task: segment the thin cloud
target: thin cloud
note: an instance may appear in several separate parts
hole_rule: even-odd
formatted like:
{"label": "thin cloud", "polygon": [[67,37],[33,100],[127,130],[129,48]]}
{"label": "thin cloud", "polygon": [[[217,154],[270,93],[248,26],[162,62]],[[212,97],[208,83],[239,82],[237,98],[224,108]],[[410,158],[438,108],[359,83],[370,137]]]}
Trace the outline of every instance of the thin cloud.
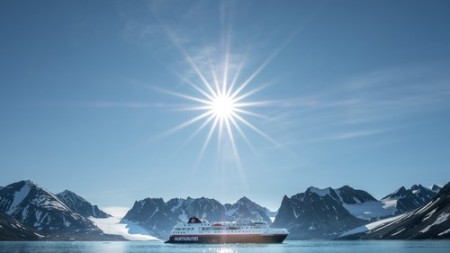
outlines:
{"label": "thin cloud", "polygon": [[395,131],[400,128],[405,128],[404,119],[411,117],[422,117],[428,112],[450,107],[450,76],[442,73],[442,68],[426,66],[402,67],[370,72],[329,86],[331,88],[316,94],[310,93],[300,97],[292,97],[288,99],[271,101],[271,105],[282,115],[282,123],[278,123],[277,131],[283,133],[290,138],[299,140],[290,143],[294,145],[348,140],[366,138],[376,135],[382,136],[388,132]]}
{"label": "thin cloud", "polygon": [[344,140],[353,139],[357,138],[366,137],[383,133],[387,131],[386,129],[370,129],[368,130],[363,130],[348,132],[337,134],[328,138],[328,140]]}

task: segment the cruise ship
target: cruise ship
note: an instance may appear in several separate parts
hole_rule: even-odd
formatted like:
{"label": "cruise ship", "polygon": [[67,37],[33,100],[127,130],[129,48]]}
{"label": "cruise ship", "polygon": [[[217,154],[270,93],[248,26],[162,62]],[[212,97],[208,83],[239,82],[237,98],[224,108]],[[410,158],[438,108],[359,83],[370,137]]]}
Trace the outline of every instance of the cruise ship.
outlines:
{"label": "cruise ship", "polygon": [[205,220],[201,220],[196,217],[190,217],[187,223],[179,223],[172,229],[170,237],[166,243],[246,243],[282,243],[288,235],[288,231],[285,229],[278,229],[270,228],[268,224],[264,222],[250,222],[246,223],[226,222],[219,222],[211,223]]}

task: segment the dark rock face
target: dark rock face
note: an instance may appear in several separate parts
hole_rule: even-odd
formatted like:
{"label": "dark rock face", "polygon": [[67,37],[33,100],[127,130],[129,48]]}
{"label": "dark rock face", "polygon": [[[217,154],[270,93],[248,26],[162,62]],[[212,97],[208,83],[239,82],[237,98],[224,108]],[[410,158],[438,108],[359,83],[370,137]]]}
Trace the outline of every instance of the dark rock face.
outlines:
{"label": "dark rock face", "polygon": [[246,198],[242,198],[236,203],[232,205],[231,204],[223,205],[215,199],[201,198],[189,198],[185,199],[177,198],[172,199],[166,202],[160,198],[147,198],[147,199],[136,201],[133,207],[122,220],[123,223],[133,222],[143,227],[154,236],[163,239],[167,239],[173,226],[178,222],[187,222],[189,217],[194,216],[211,221],[219,221],[243,219],[262,220],[270,222],[270,218],[264,213],[267,209],[258,205]]}
{"label": "dark rock face", "polygon": [[[289,239],[333,239],[354,228],[356,232],[347,234],[342,238],[349,239],[450,239],[450,183],[442,188],[435,184],[431,189],[415,184],[409,189],[403,187],[379,201],[365,191],[354,189],[347,185],[336,189],[329,188],[321,189],[310,187],[303,193],[296,194],[291,197],[284,196],[272,226],[289,229]],[[110,216],[76,194],[67,190],[55,195],[30,181],[22,181],[0,188],[0,240],[122,240],[122,236],[106,235],[86,217],[106,218]],[[270,222],[269,210],[244,197],[233,204],[222,204],[214,199],[202,198],[172,199],[167,202],[160,198],[148,198],[136,202],[123,219],[122,223],[135,223],[146,229],[152,235],[165,240],[176,222],[186,222],[190,216],[194,216],[211,221],[244,221],[249,220]],[[369,230],[359,229],[361,225],[394,214],[403,214]],[[364,217],[360,215],[370,213],[370,216]]]}
{"label": "dark rock face", "polygon": [[378,226],[376,226],[370,230],[360,232],[356,229],[356,233],[349,233],[349,235],[344,236],[343,239],[450,239],[450,183],[449,183],[441,189],[441,191],[426,204],[408,213],[401,215],[397,218]]}
{"label": "dark rock face", "polygon": [[[336,238],[338,234],[374,220],[404,213],[415,209],[423,205],[432,199],[436,194],[433,190],[419,185],[414,185],[409,189],[403,187],[379,201],[365,191],[353,189],[347,185],[337,189],[328,188],[324,189],[320,189],[313,187],[308,188],[305,192],[295,195],[290,198],[285,196],[275,220],[273,226],[287,228],[290,232],[289,238],[294,239],[325,239]],[[364,220],[357,218],[358,217],[364,218]],[[439,188],[435,186],[435,191]]]}
{"label": "dark rock face", "polygon": [[25,225],[34,229],[40,234],[45,235],[47,240],[108,240],[123,239],[122,237],[106,235],[88,219],[73,211],[62,202],[58,197],[30,181],[21,181],[9,185],[0,190],[0,211],[17,220]]}
{"label": "dark rock face", "polygon": [[234,205],[226,204],[225,206],[226,210],[226,215],[228,220],[235,221],[249,219],[256,221],[263,221],[270,224],[271,220],[268,214],[272,213],[266,208],[262,207],[245,197],[239,199]]}
{"label": "dark rock face", "polygon": [[80,196],[68,190],[66,190],[56,195],[63,203],[73,211],[87,218],[89,217],[100,218],[106,218],[111,217],[110,215],[100,210],[97,205],[93,205]]}
{"label": "dark rock face", "polygon": [[177,207],[172,205],[172,199],[168,203],[168,207],[169,205],[176,218],[177,217],[182,221],[186,221],[191,216],[195,216],[202,219],[206,219],[210,221],[221,221],[226,220],[225,215],[226,209],[221,203],[214,199],[210,199],[202,197],[203,198],[192,199],[194,198],[187,198],[186,200],[180,199],[176,199],[177,203]]}
{"label": "dark rock face", "polygon": [[0,211],[0,241],[5,240],[11,241],[22,240],[37,240],[44,237],[36,232],[35,230],[24,225],[15,219],[14,219]]}
{"label": "dark rock face", "polygon": [[[329,239],[334,238],[342,232],[367,222],[356,218],[347,211],[343,206],[339,196],[333,189],[329,188],[322,190],[313,187],[309,187],[305,193],[296,194],[290,198],[284,196],[282,203],[274,222],[271,226],[275,227],[286,228],[290,231],[289,239]],[[353,198],[349,198],[348,201],[353,200]]]}
{"label": "dark rock face", "polygon": [[377,201],[373,196],[366,192],[362,190],[360,190],[354,189],[347,185],[342,187],[335,190],[340,199],[342,203],[349,204],[356,204],[368,202]]}
{"label": "dark rock face", "polygon": [[432,190],[427,188],[420,185],[413,185],[409,190],[404,187],[399,188],[398,190],[384,197],[381,201],[392,200],[397,200],[396,206],[397,210],[396,214],[401,214],[415,209],[431,200],[437,193]]}
{"label": "dark rock face", "polygon": [[443,188],[439,186],[435,184],[434,184],[431,189],[433,192],[438,193],[439,193],[439,191]]}
{"label": "dark rock face", "polygon": [[146,198],[146,199],[135,202],[133,206],[124,217],[122,220],[123,223],[134,222],[138,224],[147,229],[149,233],[156,237],[161,238],[166,238],[177,221],[168,205],[164,202],[162,198]]}

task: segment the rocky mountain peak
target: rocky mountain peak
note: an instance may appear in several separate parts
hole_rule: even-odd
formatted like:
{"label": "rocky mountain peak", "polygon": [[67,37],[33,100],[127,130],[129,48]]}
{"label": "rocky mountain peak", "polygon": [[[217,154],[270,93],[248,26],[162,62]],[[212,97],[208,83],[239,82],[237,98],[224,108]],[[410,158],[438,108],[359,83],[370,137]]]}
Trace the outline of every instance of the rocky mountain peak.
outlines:
{"label": "rocky mountain peak", "polygon": [[329,187],[324,189],[320,189],[315,187],[309,187],[305,192],[294,195],[290,198],[285,196],[279,209],[273,225],[275,227],[283,227],[288,229],[291,234],[289,236],[293,239],[304,239],[333,238],[335,234],[356,225],[365,223],[364,221],[357,218],[352,215],[344,208],[340,199],[335,190]]}
{"label": "rocky mountain peak", "polygon": [[11,184],[0,190],[0,212],[4,212],[12,218],[31,228],[53,240],[64,240],[69,238],[88,239],[106,239],[107,237],[89,220],[71,209],[56,196],[52,193],[29,180],[25,180]]}
{"label": "rocky mountain peak", "polygon": [[[440,192],[426,203],[403,215],[398,216],[382,221],[378,221],[363,227],[358,227],[343,234],[343,237],[347,239],[394,239],[398,240],[411,239],[450,239],[450,183],[448,183]],[[411,187],[410,191],[417,191],[420,185],[417,187]]]}
{"label": "rocky mountain peak", "polygon": [[339,188],[335,190],[335,191],[339,197],[340,201],[344,203],[345,204],[359,204],[367,202],[372,202],[377,201],[374,197],[365,191],[361,190],[355,189],[347,185],[344,186]]}
{"label": "rocky mountain peak", "polygon": [[62,202],[72,210],[80,214],[85,217],[103,218],[107,218],[112,216],[108,214],[99,209],[97,205],[93,205],[89,202],[80,196],[71,191],[67,190],[64,191],[56,195]]}
{"label": "rocky mountain peak", "polygon": [[400,187],[400,188],[395,191],[392,195],[392,196],[396,196],[398,197],[403,196],[405,195],[407,191],[405,187],[403,186]]}
{"label": "rocky mountain peak", "polygon": [[432,191],[436,193],[437,193],[443,188],[441,186],[434,184],[433,185],[431,188]]}
{"label": "rocky mountain peak", "polygon": [[236,202],[239,203],[254,203],[252,201],[245,196],[241,198]]}
{"label": "rocky mountain peak", "polygon": [[395,201],[395,206],[397,210],[396,214],[399,214],[410,211],[422,205],[427,202],[437,194],[433,191],[419,184],[416,184],[407,189],[403,186],[394,192],[384,197],[381,201],[386,202],[391,201]]}
{"label": "rocky mountain peak", "polygon": [[323,197],[327,195],[331,195],[331,192],[335,191],[333,189],[329,187],[322,189],[312,186],[310,186],[310,188],[309,186],[305,192],[305,194],[315,194],[321,197]]}

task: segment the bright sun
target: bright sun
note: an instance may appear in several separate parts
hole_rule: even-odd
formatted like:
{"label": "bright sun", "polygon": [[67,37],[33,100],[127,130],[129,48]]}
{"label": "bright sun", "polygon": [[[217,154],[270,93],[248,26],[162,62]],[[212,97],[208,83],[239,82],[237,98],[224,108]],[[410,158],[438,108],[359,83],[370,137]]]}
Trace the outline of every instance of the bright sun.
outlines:
{"label": "bright sun", "polygon": [[[267,106],[269,102],[265,101],[246,101],[248,97],[259,91],[260,87],[245,91],[247,87],[252,81],[265,65],[265,63],[246,79],[242,82],[238,82],[243,64],[230,64],[228,55],[224,56],[225,61],[216,65],[211,64],[208,68],[202,68],[194,62],[194,60],[186,54],[187,60],[199,79],[195,80],[184,78],[182,79],[193,88],[198,94],[192,95],[165,90],[162,91],[190,101],[194,103],[192,106],[183,106],[183,109],[188,110],[199,111],[198,115],[180,124],[164,133],[164,135],[171,134],[194,124],[199,124],[197,128],[188,139],[189,141],[204,129],[208,128],[205,140],[201,149],[199,156],[201,158],[215,134],[217,138],[218,151],[223,148],[229,146],[236,162],[240,165],[240,160],[237,148],[236,138],[240,136],[242,140],[254,150],[245,133],[244,127],[258,134],[273,144],[278,145],[266,134],[251,123],[246,117],[252,117],[267,118],[248,109],[263,106]],[[232,66],[241,66],[236,69],[232,69]]]}
{"label": "bright sun", "polygon": [[226,94],[224,95],[220,95],[216,97],[211,101],[210,110],[216,118],[220,119],[221,120],[229,120],[235,112],[237,108],[235,103],[232,98],[228,96]]}

